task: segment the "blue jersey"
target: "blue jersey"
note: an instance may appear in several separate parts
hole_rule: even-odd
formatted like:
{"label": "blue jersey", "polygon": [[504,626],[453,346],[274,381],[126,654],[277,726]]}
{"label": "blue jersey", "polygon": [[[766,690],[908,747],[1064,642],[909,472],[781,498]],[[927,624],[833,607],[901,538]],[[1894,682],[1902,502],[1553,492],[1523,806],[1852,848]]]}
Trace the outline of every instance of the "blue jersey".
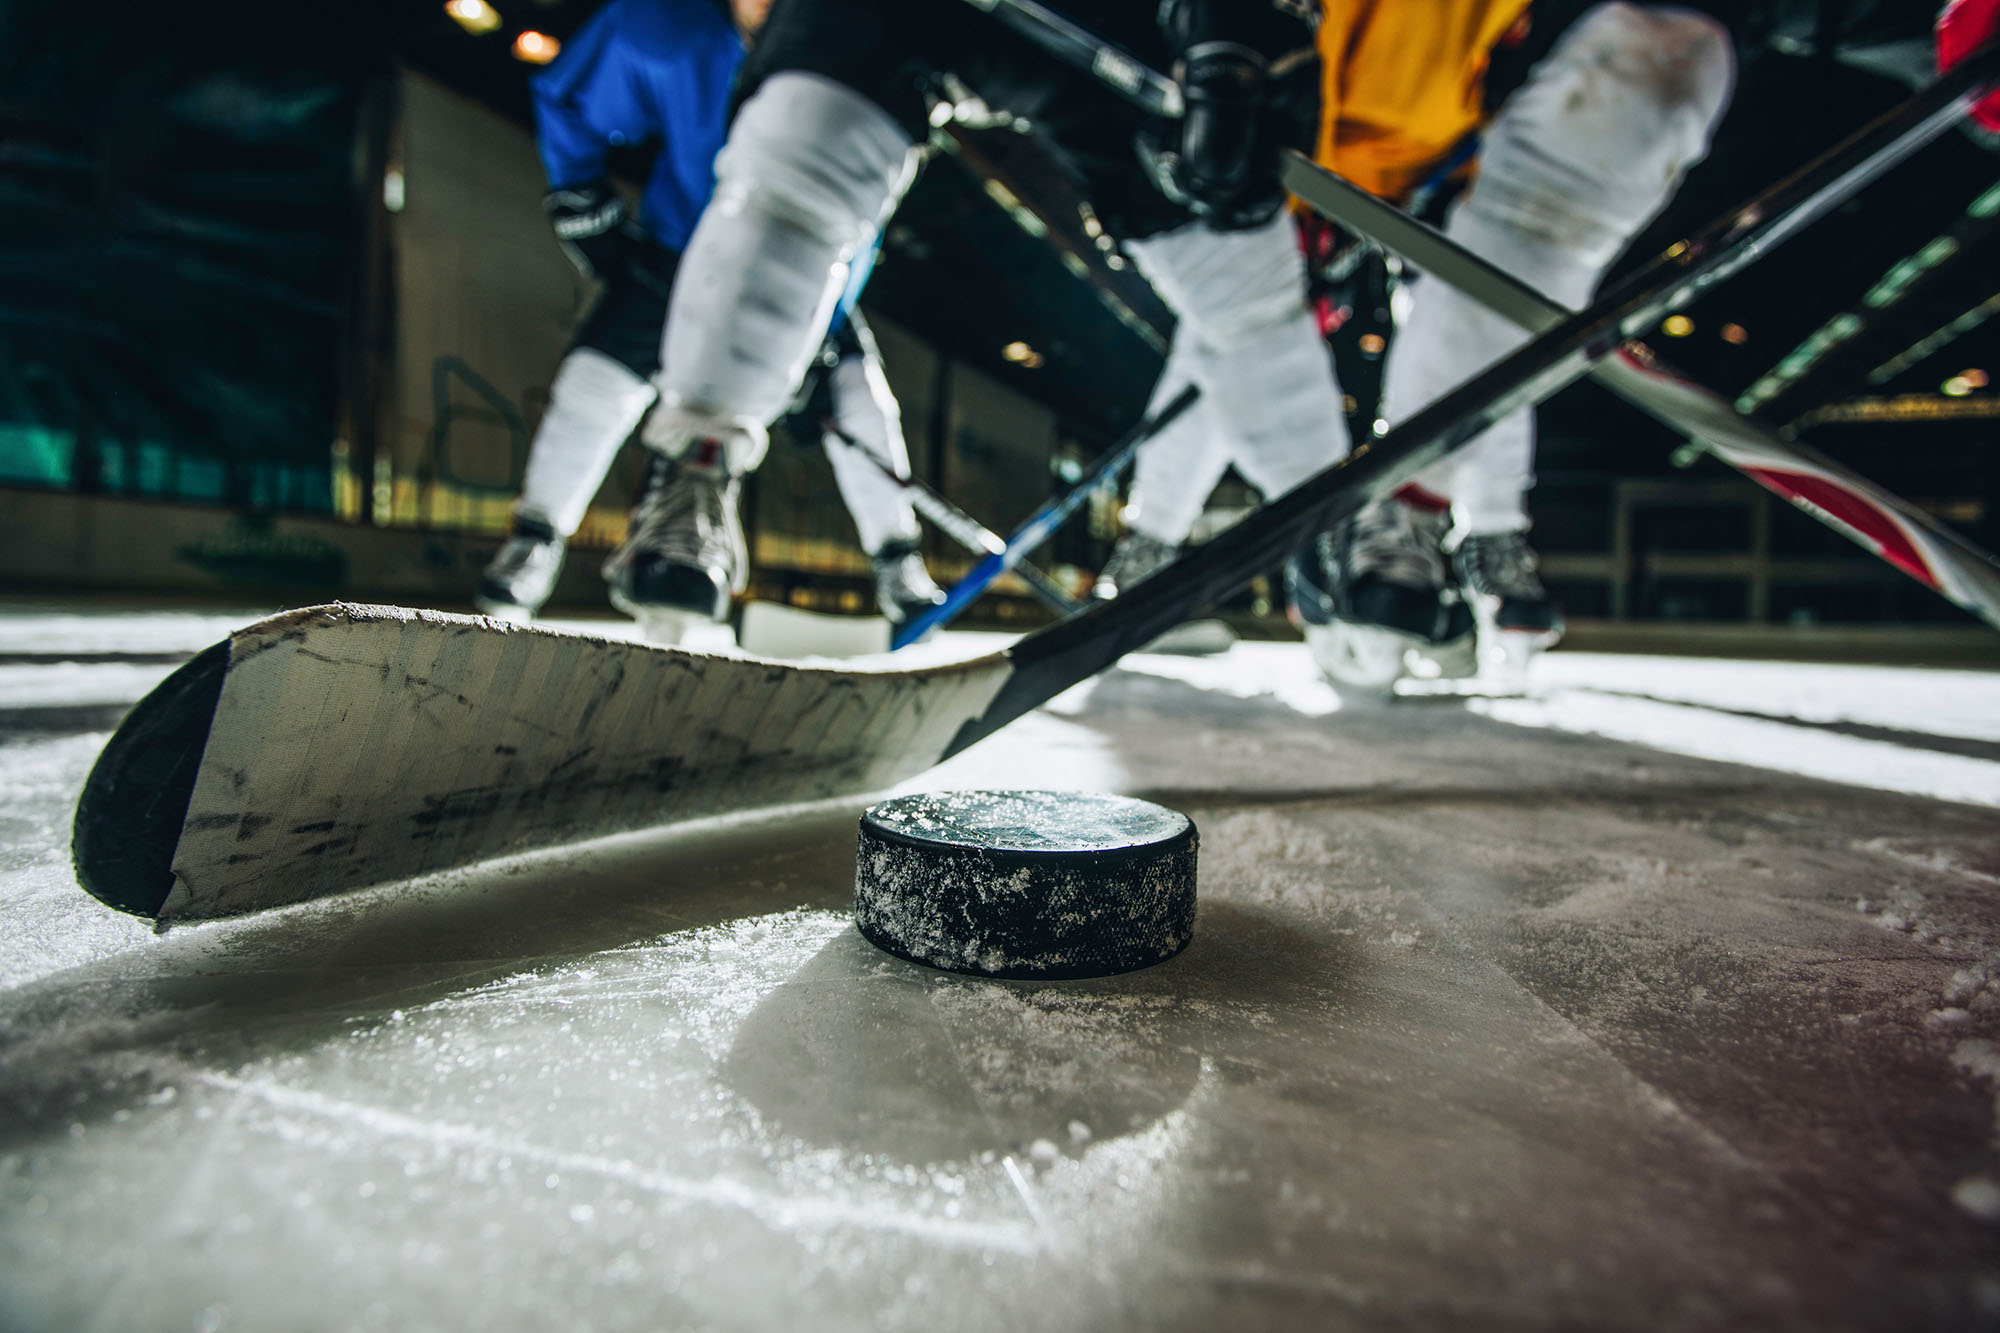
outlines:
{"label": "blue jersey", "polygon": [[655,239],[677,253],[683,250],[714,187],[714,160],[726,137],[730,89],[745,52],[743,44],[720,0],[610,0],[563,48],[556,61],[529,81],[535,102],[539,147],[552,189],[587,185],[605,178],[611,149],[653,141],[658,150],[641,198],[639,221]]}

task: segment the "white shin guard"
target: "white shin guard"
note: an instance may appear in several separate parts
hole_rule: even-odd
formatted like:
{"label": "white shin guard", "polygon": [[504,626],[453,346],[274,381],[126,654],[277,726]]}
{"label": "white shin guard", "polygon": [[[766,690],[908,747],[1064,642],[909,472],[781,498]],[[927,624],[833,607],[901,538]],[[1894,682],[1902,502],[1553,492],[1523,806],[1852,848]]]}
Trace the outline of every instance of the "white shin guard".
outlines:
{"label": "white shin guard", "polygon": [[[901,477],[909,477],[910,465],[897,402],[878,363],[873,356],[846,356],[830,373],[835,424]],[[922,532],[902,488],[877,465],[831,436],[823,443],[843,501],[853,519],[862,549],[872,555],[893,540],[915,540]]]}
{"label": "white shin guard", "polygon": [[1270,500],[1345,456],[1349,444],[1331,362],[1304,301],[1305,274],[1289,216],[1282,213],[1264,226],[1244,232],[1218,232],[1199,222],[1128,246],[1143,272],[1179,318],[1176,343],[1185,342],[1186,371],[1202,390],[1210,422],[1226,422],[1233,439],[1230,462]]}
{"label": "white shin guard", "polygon": [[890,115],[851,89],[820,76],[786,71],[769,78],[738,112],[717,162],[717,187],[683,255],[671,300],[663,351],[662,408],[647,425],[647,444],[676,454],[688,438],[702,436],[722,440],[733,472],[748,472],[763,458],[766,426],[788,403],[822,339],[847,276],[847,265],[906,188],[915,162],[910,141]]}
{"label": "white shin guard", "polygon": [[531,443],[517,512],[537,517],[566,537],[575,531],[623,444],[657,394],[653,385],[616,360],[591,348],[572,349],[561,363],[550,387],[550,401]]}
{"label": "white shin guard", "polygon": [[[1703,158],[1734,83],[1733,51],[1726,30],[1712,18],[1675,7],[1614,3],[1597,6],[1576,23],[1504,107],[1488,131],[1478,179],[1447,225],[1447,235],[1565,306],[1578,309],[1589,301],[1604,271],[1644,225],[1666,205],[1687,169]],[[1383,415],[1400,422],[1527,340],[1526,333],[1434,279],[1420,285],[1387,367]],[[1526,529],[1525,493],[1533,483],[1533,417],[1526,408],[1504,419],[1459,453],[1419,474],[1417,484],[1453,502],[1459,526],[1474,533]]]}
{"label": "white shin guard", "polygon": [[[1229,466],[1233,440],[1206,401],[1199,400],[1139,448],[1123,518],[1128,527],[1174,547],[1184,543],[1195,526],[1209,496]],[[1148,406],[1149,415],[1157,413],[1194,380],[1188,366],[1192,342],[1176,339]]]}

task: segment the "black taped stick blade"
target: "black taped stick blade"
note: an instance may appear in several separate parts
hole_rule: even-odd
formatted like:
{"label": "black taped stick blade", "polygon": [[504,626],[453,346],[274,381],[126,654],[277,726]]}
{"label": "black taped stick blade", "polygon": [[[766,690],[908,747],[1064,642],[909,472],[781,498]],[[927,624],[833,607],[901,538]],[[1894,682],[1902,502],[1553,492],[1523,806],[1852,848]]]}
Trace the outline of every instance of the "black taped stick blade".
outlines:
{"label": "black taped stick blade", "polygon": [[1196,904],[1197,831],[1188,816],[1147,801],[1098,793],[1010,790],[949,792],[898,797],[872,807],[861,818],[857,856],[856,921],[864,937],[894,955],[940,969],[1004,978],[1069,979],[1111,975],[1155,964],[1176,955],[1191,940]]}
{"label": "black taped stick blade", "polygon": [[174,885],[172,866],[230,658],[229,641],[210,647],[175,671],[126,715],[92,769],[79,799],[72,832],[72,858],[79,882],[91,894],[114,909],[156,919]]}

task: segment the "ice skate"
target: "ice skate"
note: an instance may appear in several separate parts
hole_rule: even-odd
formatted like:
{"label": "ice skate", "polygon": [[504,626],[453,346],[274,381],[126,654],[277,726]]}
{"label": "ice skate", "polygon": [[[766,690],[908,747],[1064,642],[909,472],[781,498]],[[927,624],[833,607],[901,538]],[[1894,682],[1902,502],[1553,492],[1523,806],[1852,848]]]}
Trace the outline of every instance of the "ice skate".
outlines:
{"label": "ice skate", "polygon": [[1559,641],[1565,629],[1560,607],[1539,579],[1537,556],[1521,531],[1466,535],[1451,556],[1457,576],[1476,612],[1481,673],[1517,687],[1524,679],[1536,656]]}
{"label": "ice skate", "polygon": [[679,462],[658,455],[651,462],[645,488],[634,508],[626,540],[601,569],[614,607],[637,620],[649,641],[676,644],[694,623],[726,620],[733,597],[747,582],[747,549],[737,510],[739,480],[725,469],[719,444],[698,441]]}
{"label": "ice skate", "polygon": [[1386,696],[1403,678],[1434,679],[1471,675],[1477,666],[1473,615],[1451,584],[1442,545],[1449,511],[1394,498],[1374,504],[1319,536],[1287,564],[1286,582],[1292,610],[1315,662],[1336,686]]}
{"label": "ice skate", "polygon": [[871,555],[874,572],[877,602],[882,612],[894,627],[899,627],[923,612],[944,603],[946,595],[929,575],[914,539],[896,539],[884,544]]}
{"label": "ice skate", "polygon": [[564,562],[566,541],[549,523],[528,515],[516,515],[506,540],[486,567],[474,591],[473,602],[484,615],[523,625],[533,620],[552,593]]}
{"label": "ice skate", "polygon": [[1180,548],[1176,545],[1134,528],[1128,530],[1118,540],[1110,556],[1091,587],[1091,598],[1099,601],[1114,599],[1124,589],[1148,577],[1174,560]]}

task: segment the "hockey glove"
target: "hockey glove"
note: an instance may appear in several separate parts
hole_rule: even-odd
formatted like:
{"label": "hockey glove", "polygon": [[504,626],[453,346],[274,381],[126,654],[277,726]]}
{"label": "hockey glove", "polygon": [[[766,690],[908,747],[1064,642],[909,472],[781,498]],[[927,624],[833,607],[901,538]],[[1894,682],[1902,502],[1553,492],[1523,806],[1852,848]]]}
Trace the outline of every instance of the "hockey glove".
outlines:
{"label": "hockey glove", "polygon": [[1286,146],[1309,147],[1317,121],[1318,68],[1311,49],[1311,28],[1277,5],[1265,13],[1195,0],[1170,0],[1161,7],[1160,24],[1176,54],[1174,74],[1182,89],[1186,113],[1166,133],[1167,144],[1149,153],[1161,190],[1222,230],[1243,230],[1268,222],[1283,206],[1286,195],[1280,183],[1280,150]]}
{"label": "hockey glove", "polygon": [[544,199],[544,206],[565,255],[586,279],[609,277],[617,273],[629,257],[630,242],[624,230],[628,215],[623,199],[609,183],[604,181],[552,191]]}

